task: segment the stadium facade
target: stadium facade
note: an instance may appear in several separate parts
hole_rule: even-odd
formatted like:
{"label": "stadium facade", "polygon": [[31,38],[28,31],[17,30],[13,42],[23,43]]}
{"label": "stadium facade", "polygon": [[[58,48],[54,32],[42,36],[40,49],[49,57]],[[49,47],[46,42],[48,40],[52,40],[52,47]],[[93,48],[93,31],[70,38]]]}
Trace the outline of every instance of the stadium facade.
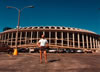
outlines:
{"label": "stadium facade", "polygon": [[[36,42],[37,44],[37,42],[41,37],[42,34],[45,34],[45,36],[49,43],[49,47],[52,48],[66,48],[81,49],[95,49],[93,50],[100,48],[100,35],[97,34],[91,31],[86,30],[82,29],[74,28],[65,27],[55,26],[39,26],[41,27],[35,26],[37,27],[23,27],[19,29],[18,38],[18,47],[23,48],[37,47]],[[5,43],[11,47],[14,48],[15,46],[16,39],[16,35],[17,29],[11,29],[0,33],[0,42]]]}

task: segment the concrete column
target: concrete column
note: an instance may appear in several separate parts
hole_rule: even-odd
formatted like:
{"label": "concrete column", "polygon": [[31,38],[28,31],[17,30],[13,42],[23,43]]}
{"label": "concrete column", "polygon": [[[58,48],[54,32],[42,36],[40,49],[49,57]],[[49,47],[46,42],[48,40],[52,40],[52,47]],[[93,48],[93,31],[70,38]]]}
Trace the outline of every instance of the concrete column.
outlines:
{"label": "concrete column", "polygon": [[27,32],[25,32],[25,43],[26,45],[27,37]]}
{"label": "concrete column", "polygon": [[6,33],[6,39],[5,37],[6,40],[6,44],[7,42],[7,38],[8,38]]}
{"label": "concrete column", "polygon": [[1,34],[0,36],[0,42],[1,40]]}
{"label": "concrete column", "polygon": [[3,34],[2,37],[1,36],[2,39],[2,43],[3,41]]}
{"label": "concrete column", "polygon": [[55,32],[55,45],[57,45],[57,32]]}
{"label": "concrete column", "polygon": [[78,35],[78,48],[80,48],[80,41],[79,32]]}
{"label": "concrete column", "polygon": [[92,50],[92,40],[90,35],[90,46]]}
{"label": "concrete column", "polygon": [[32,42],[32,38],[33,32],[31,30],[31,44]]}
{"label": "concrete column", "polygon": [[2,43],[3,41],[3,34],[2,36]]}
{"label": "concrete column", "polygon": [[49,30],[49,46],[51,43],[51,32]]}
{"label": "concrete column", "polygon": [[0,34],[0,43],[2,41],[1,36]]}
{"label": "concrete column", "polygon": [[7,40],[6,37],[7,39],[7,34],[5,34],[5,40],[7,44]]}
{"label": "concrete column", "polygon": [[63,32],[61,32],[61,36],[62,44],[61,44],[63,47]]}
{"label": "concrete column", "polygon": [[43,31],[44,36],[45,35],[45,31]]}
{"label": "concrete column", "polygon": [[96,48],[95,41],[95,37],[94,40],[94,48]]}
{"label": "concrete column", "polygon": [[3,41],[5,44],[5,33],[3,37]]}
{"label": "concrete column", "polygon": [[8,46],[9,38],[9,32],[8,35],[7,44]]}
{"label": "concrete column", "polygon": [[0,35],[0,42],[2,42],[2,35]]}
{"label": "concrete column", "polygon": [[3,41],[3,35],[1,35],[1,41]]}
{"label": "concrete column", "polygon": [[3,34],[2,36],[2,43],[3,41]]}
{"label": "concrete column", "polygon": [[1,36],[1,42],[2,40],[2,34]]}
{"label": "concrete column", "polygon": [[97,47],[97,38],[96,40],[96,49]]}
{"label": "concrete column", "polygon": [[1,36],[3,35],[0,35],[0,43],[2,41],[2,37]]}
{"label": "concrete column", "polygon": [[98,41],[98,49],[99,47],[99,39]]}
{"label": "concrete column", "polygon": [[4,37],[5,35],[3,33],[3,44],[5,42]]}
{"label": "concrete column", "polygon": [[98,47],[98,39],[97,41],[97,49]]}
{"label": "concrete column", "polygon": [[3,43],[5,43],[4,37],[5,39],[5,34],[3,34]]}
{"label": "concrete column", "polygon": [[[2,40],[2,33],[1,35],[1,42]],[[8,38],[8,37],[7,36],[7,38]]]}
{"label": "concrete column", "polygon": [[67,32],[67,45],[69,48],[69,32]]}
{"label": "concrete column", "polygon": [[12,32],[11,39],[11,46],[12,46],[13,34]]}
{"label": "concrete column", "polygon": [[99,47],[99,39],[98,41],[98,49]]}
{"label": "concrete column", "polygon": [[5,43],[5,34],[3,34],[3,43]]}
{"label": "concrete column", "polygon": [[73,48],[75,48],[75,38],[74,40],[75,36],[73,32]]}
{"label": "concrete column", "polygon": [[4,44],[6,41],[6,34],[4,34],[5,35],[4,38],[5,36],[4,40]]}
{"label": "concrete column", "polygon": [[2,40],[2,38],[0,34],[0,43]]}
{"label": "concrete column", "polygon": [[39,33],[38,35],[39,32],[37,30],[37,42],[36,42],[37,44],[39,37]]}
{"label": "concrete column", "polygon": [[84,49],[84,34],[82,34],[82,39],[83,47]]}
{"label": "concrete column", "polygon": [[93,48],[95,48],[95,44],[94,37],[93,38]]}
{"label": "concrete column", "polygon": [[100,40],[99,42],[99,45],[98,45],[100,49]]}
{"label": "concrete column", "polygon": [[21,44],[22,36],[22,32],[20,32],[20,46]]}
{"label": "concrete column", "polygon": [[88,35],[86,35],[86,38],[87,48],[89,48],[88,41]]}

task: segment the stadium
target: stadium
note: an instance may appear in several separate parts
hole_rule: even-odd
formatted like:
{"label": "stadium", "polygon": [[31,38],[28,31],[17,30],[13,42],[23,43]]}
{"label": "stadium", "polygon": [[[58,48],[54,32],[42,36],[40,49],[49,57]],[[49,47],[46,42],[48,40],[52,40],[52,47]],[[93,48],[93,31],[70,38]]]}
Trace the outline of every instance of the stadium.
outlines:
{"label": "stadium", "polygon": [[[99,35],[94,32],[82,29],[76,28],[67,27],[55,26],[36,26],[34,27],[23,27],[19,29],[18,35],[18,39],[17,44],[18,44],[18,48],[31,48],[31,47],[35,48],[37,47],[37,43],[39,39],[40,39],[42,34],[45,34],[45,38],[48,40],[49,44],[49,48],[64,48],[79,49],[87,49],[96,50],[100,48],[100,35]],[[13,48],[17,47],[15,46],[16,38],[17,29],[10,29],[8,30],[7,30],[3,32],[0,33],[0,42],[4,43],[8,45]]]}

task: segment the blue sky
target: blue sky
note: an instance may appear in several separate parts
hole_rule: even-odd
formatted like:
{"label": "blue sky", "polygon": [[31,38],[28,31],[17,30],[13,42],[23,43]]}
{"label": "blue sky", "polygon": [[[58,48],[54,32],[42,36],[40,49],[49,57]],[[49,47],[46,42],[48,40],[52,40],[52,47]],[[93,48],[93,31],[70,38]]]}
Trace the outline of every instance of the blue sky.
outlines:
{"label": "blue sky", "polygon": [[98,33],[96,34],[100,34],[100,10],[97,8],[100,8],[100,0],[0,0],[0,32],[2,32],[3,28],[6,27],[10,27],[15,28],[17,26],[18,18],[18,11],[14,9],[7,9],[6,6],[13,6],[18,8],[22,8],[29,5],[34,5],[35,8],[28,8],[24,9],[21,13],[20,24],[21,27],[32,26],[59,26],[72,27],[84,29],[92,31]]}

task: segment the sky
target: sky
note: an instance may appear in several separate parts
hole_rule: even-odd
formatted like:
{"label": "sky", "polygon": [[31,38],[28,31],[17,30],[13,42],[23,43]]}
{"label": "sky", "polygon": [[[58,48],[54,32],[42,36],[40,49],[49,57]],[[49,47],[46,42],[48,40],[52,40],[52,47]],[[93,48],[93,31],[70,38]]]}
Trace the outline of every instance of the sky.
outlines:
{"label": "sky", "polygon": [[4,27],[7,27],[16,28],[16,27],[18,23],[18,11],[15,9],[9,9],[5,7],[7,6],[11,6],[21,9],[27,6],[33,5],[35,7],[33,8],[26,8],[22,10],[24,11],[21,11],[20,22],[20,27],[35,26],[60,26],[71,27],[83,29],[95,32],[100,35],[100,8],[99,10],[100,6],[100,0],[0,0],[0,32],[2,32]]}

